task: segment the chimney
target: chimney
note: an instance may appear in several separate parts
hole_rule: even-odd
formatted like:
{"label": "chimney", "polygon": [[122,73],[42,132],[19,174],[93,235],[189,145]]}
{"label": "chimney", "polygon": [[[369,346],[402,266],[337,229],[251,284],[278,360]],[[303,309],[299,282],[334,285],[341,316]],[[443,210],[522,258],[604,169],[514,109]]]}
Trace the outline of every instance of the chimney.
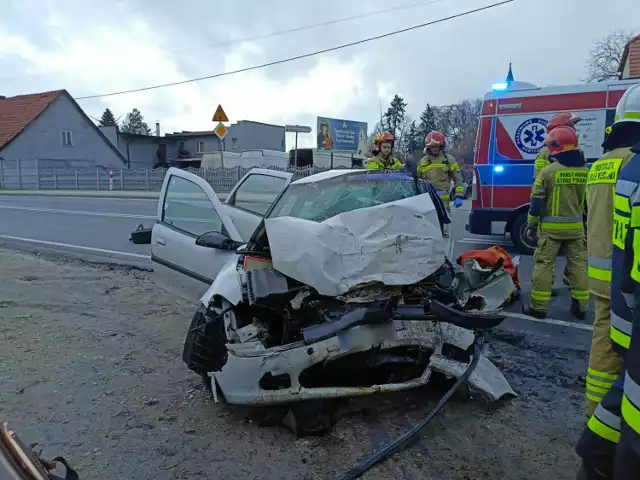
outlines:
{"label": "chimney", "polygon": [[640,78],[640,35],[638,35],[630,40],[624,50],[619,69],[620,75],[620,79],[631,79]]}
{"label": "chimney", "polygon": [[160,137],[160,124],[157,120],[156,122],[156,136],[159,137]]}

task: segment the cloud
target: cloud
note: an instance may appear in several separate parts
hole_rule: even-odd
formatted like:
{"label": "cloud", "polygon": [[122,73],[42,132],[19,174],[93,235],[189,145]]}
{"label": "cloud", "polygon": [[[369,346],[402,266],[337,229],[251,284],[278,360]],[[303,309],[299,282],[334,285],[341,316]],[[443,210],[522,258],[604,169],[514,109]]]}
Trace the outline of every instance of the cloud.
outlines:
{"label": "cloud", "polygon": [[[410,114],[417,119],[425,103],[442,104],[482,96],[492,83],[504,77],[510,60],[517,78],[543,85],[577,82],[584,72],[584,64],[592,41],[616,29],[637,29],[640,5],[636,0],[610,0],[604,16],[597,0],[519,1],[511,5],[325,55],[232,76],[156,90],[80,102],[86,112],[97,118],[107,106],[118,116],[138,107],[150,125],[159,119],[164,131],[212,128],[211,117],[217,104],[222,104],[232,121],[247,119],[281,124],[294,123],[315,125],[316,115],[359,120],[374,124],[395,93],[405,96]],[[9,95],[65,88],[75,97],[143,87],[213,74],[298,55],[444,17],[488,4],[492,0],[410,0],[351,2],[332,0],[311,3],[292,0],[213,2],[206,0],[134,0],[107,2],[84,0],[4,0],[0,28],[0,94]],[[243,42],[236,40],[388,8],[396,5],[414,6],[362,19]],[[299,137],[302,145],[313,143],[313,135]],[[554,18],[571,20],[554,23]]]}

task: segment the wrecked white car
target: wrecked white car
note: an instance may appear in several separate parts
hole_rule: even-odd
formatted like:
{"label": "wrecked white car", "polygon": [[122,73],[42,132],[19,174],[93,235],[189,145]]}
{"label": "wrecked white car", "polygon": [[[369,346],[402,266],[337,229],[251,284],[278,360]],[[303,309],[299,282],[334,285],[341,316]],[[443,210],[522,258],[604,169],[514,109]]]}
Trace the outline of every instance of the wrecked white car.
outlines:
{"label": "wrecked white car", "polygon": [[[152,254],[158,281],[165,289],[199,303],[186,337],[183,358],[189,368],[212,381],[216,398],[233,404],[256,405],[286,404],[307,400],[357,396],[407,389],[427,384],[433,370],[455,378],[462,376],[474,351],[474,332],[493,327],[503,321],[500,308],[516,290],[512,279],[502,268],[486,271],[469,262],[464,268],[454,267],[446,258],[447,241],[443,240],[443,223],[450,221],[432,186],[405,173],[385,173],[356,170],[333,170],[291,182],[290,173],[258,169],[251,170],[221,204],[210,184],[194,174],[171,168],[165,178],[152,237]],[[515,394],[499,370],[482,355],[466,383],[492,400]]]}

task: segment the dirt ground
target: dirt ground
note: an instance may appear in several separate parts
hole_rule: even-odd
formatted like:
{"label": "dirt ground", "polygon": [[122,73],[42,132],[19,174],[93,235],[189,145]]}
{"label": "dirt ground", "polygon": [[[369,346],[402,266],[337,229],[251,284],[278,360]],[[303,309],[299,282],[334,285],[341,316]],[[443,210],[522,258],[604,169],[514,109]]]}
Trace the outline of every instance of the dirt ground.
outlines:
{"label": "dirt ground", "polygon": [[[257,426],[251,410],[214,404],[181,361],[182,342],[194,307],[156,289],[152,273],[1,251],[0,262],[0,420],[6,420],[28,442],[37,442],[44,448],[43,457],[65,456],[85,479],[332,479],[421,419],[433,404],[433,396],[420,391],[354,401],[329,435],[323,437],[298,439],[285,428]],[[581,379],[585,365],[585,351],[545,347],[541,340],[503,332],[491,339],[492,359],[500,364],[519,397],[496,407],[462,397],[453,402],[425,429],[420,442],[367,473],[365,479],[429,479],[438,480],[519,479],[574,479],[578,461],[572,449],[583,425]]]}

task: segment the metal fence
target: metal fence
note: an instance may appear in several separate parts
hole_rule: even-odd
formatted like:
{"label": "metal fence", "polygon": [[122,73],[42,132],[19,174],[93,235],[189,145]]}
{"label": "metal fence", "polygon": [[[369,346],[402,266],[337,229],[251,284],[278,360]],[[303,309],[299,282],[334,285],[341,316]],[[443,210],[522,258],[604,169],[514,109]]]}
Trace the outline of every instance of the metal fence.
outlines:
{"label": "metal fence", "polygon": [[[41,168],[37,160],[22,161],[5,159],[0,161],[0,188],[7,189],[52,190],[88,190],[141,191],[160,191],[167,169],[151,169],[137,170],[98,168],[88,169],[59,169]],[[184,169],[205,179],[216,191],[230,191],[238,182],[252,168],[236,167],[215,169],[193,168]],[[294,179],[301,178],[327,169],[313,167],[291,167],[286,169],[294,174]],[[271,167],[263,167],[275,170],[284,170]]]}

